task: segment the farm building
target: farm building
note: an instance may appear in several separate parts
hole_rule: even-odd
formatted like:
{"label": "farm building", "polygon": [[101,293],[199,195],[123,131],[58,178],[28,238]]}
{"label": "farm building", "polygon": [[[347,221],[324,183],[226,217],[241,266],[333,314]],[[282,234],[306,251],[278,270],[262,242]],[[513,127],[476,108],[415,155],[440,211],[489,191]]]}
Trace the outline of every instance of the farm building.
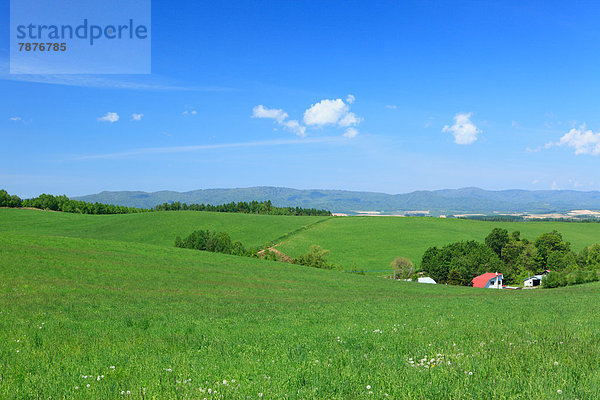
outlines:
{"label": "farm building", "polygon": [[540,286],[543,279],[548,272],[551,272],[548,270],[546,270],[541,273],[530,277],[524,280],[524,287],[531,287]]}
{"label": "farm building", "polygon": [[489,288],[502,289],[502,285],[503,275],[499,273],[485,273],[476,277],[472,280],[473,284],[473,287],[482,288]]}
{"label": "farm building", "polygon": [[418,283],[436,284],[435,280],[429,277],[419,277],[418,279]]}

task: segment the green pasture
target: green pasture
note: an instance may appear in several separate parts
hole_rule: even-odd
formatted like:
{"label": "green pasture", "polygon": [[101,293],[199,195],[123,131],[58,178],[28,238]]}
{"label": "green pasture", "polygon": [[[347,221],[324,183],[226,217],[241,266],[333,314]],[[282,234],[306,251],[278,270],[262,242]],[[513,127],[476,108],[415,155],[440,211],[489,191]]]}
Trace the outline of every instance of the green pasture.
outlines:
{"label": "green pasture", "polygon": [[506,229],[510,232],[517,230],[521,232],[521,237],[533,240],[542,233],[554,230],[560,231],[565,239],[571,242],[573,250],[579,251],[584,247],[600,242],[600,223],[544,222],[494,222],[454,219],[413,217],[334,217],[309,229],[296,234],[277,247],[281,251],[292,256],[296,256],[307,251],[311,245],[318,245],[330,251],[330,261],[347,267],[355,265],[360,269],[369,270],[380,270],[388,268],[390,263],[395,257],[402,256],[410,258],[415,264],[419,264],[424,251],[431,246],[442,246],[452,242],[464,240],[476,240],[483,241],[493,228],[498,227]]}
{"label": "green pasture", "polygon": [[385,279],[259,260],[127,241],[36,235],[31,233],[0,233],[0,399],[285,399],[592,399],[600,397],[598,329],[600,322],[600,284],[589,284],[553,290],[502,291],[398,282]]}

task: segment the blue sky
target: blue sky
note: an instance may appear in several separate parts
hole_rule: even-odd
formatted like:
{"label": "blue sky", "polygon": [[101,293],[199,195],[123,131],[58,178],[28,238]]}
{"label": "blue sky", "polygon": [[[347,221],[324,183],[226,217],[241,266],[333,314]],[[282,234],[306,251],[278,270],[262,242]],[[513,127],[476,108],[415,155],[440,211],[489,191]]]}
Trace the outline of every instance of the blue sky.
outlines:
{"label": "blue sky", "polygon": [[600,29],[600,4],[592,2],[390,2],[177,2],[152,1],[152,75],[9,75],[9,1],[2,0],[0,27],[0,186],[23,197],[46,193],[81,195],[106,190],[189,190],[221,187],[276,186],[392,192],[459,187],[600,190],[600,180],[597,176],[600,147]]}

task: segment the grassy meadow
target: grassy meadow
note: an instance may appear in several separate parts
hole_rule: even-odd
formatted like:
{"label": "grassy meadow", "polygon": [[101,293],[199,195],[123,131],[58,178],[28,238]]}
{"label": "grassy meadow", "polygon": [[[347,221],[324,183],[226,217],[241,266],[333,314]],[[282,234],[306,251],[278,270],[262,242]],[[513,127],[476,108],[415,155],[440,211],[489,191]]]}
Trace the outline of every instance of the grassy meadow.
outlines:
{"label": "grassy meadow", "polygon": [[248,247],[260,246],[296,230],[325,219],[327,217],[297,216],[275,216],[248,214],[184,211],[153,212],[134,214],[106,215],[88,215],[36,210],[16,209],[0,209],[0,231],[42,235],[75,237],[116,240],[160,245],[172,247],[176,236],[186,236],[196,229],[206,229],[229,232],[233,240],[241,241]]}
{"label": "grassy meadow", "polygon": [[291,256],[296,256],[306,251],[311,245],[316,244],[331,251],[329,260],[347,267],[356,264],[361,270],[379,270],[389,268],[389,264],[395,257],[402,256],[410,258],[415,264],[419,264],[424,251],[430,246],[442,246],[452,242],[464,240],[475,240],[482,241],[496,227],[504,228],[511,232],[517,230],[521,232],[521,237],[533,240],[542,233],[554,230],[561,232],[565,240],[570,241],[573,249],[578,252],[584,247],[600,242],[600,223],[582,223],[534,221],[520,222],[493,222],[469,220],[414,217],[335,217],[304,231],[300,232],[282,243],[276,248]]}
{"label": "grassy meadow", "polygon": [[[222,214],[173,212],[135,215],[91,216],[24,210],[0,210],[0,399],[118,399],[122,398],[143,399],[372,399],[600,399],[600,349],[598,341],[600,322],[600,283],[549,290],[504,291],[418,284],[242,257],[174,248],[169,236],[200,228],[228,230],[237,240],[271,241],[317,220],[294,217],[262,217]],[[333,218],[289,237],[298,237],[343,219]],[[356,243],[350,232],[335,239],[340,251],[332,248],[332,256],[351,245],[340,245],[344,239]],[[564,235],[576,243],[568,234],[595,224],[565,224]],[[385,243],[383,231],[374,229],[373,243]],[[472,235],[486,234],[494,223],[472,231]],[[387,218],[356,219],[361,222],[388,223]],[[392,219],[401,223],[413,220],[428,224],[429,219]],[[456,241],[459,230],[444,236]],[[482,224],[475,221],[453,221],[470,225]],[[418,236],[419,227],[413,224],[412,236]],[[544,231],[552,224],[545,223],[536,229]]]}

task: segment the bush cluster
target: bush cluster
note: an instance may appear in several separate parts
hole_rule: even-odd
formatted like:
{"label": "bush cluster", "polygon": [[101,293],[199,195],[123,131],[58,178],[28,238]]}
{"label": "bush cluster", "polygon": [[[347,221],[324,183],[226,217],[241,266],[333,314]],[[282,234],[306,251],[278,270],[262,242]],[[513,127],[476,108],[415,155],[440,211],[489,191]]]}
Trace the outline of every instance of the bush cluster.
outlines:
{"label": "bush cluster", "polygon": [[218,232],[206,230],[198,230],[193,232],[184,239],[178,236],[175,241],[175,245],[176,247],[228,254],[243,256],[250,256],[254,253],[248,250],[247,250],[241,242],[237,241],[233,242],[227,232]]}
{"label": "bush cluster", "polygon": [[600,277],[598,271],[588,271],[576,270],[578,271],[566,272],[549,272],[542,281],[542,287],[547,288],[553,288],[599,281]]}
{"label": "bush cluster", "polygon": [[329,263],[327,260],[330,251],[322,249],[321,246],[313,245],[308,253],[304,254],[292,259],[292,263],[295,264],[307,266],[315,268],[328,269],[334,269],[338,268],[335,264]]}

